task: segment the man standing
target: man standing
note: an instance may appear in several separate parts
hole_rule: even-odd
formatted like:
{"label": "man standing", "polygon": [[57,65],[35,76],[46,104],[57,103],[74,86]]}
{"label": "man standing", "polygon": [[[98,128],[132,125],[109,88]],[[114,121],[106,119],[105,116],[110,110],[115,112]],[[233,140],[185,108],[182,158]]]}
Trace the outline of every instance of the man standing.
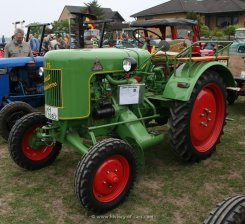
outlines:
{"label": "man standing", "polygon": [[31,34],[29,36],[29,43],[31,48],[33,52],[38,52],[39,51],[40,43],[38,39]]}
{"label": "man standing", "polygon": [[22,29],[18,28],[15,31],[13,38],[13,40],[5,46],[4,51],[4,56],[5,58],[12,57],[22,57],[33,56],[31,48],[28,43],[25,42],[23,38],[24,38],[24,32]]}

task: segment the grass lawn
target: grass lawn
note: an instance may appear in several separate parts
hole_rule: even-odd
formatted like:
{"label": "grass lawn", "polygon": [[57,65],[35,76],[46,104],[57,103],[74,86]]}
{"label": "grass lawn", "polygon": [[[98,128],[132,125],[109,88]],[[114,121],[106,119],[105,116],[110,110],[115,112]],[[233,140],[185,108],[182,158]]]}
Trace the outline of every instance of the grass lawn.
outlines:
{"label": "grass lawn", "polygon": [[102,216],[97,216],[89,213],[80,205],[73,192],[73,175],[81,155],[73,150],[65,147],[55,162],[50,166],[37,171],[26,171],[17,166],[10,158],[8,153],[7,144],[4,140],[0,138],[0,224],[36,224],[43,223],[51,224],[56,223],[60,224],[65,223],[70,224],[81,223],[85,224],[96,223],[152,223],[175,224],[195,224],[202,223],[212,209],[226,197],[245,193],[245,171],[244,167],[245,155],[245,97],[241,97],[234,105],[228,107],[229,117],[234,121],[228,121],[223,136],[215,154],[210,158],[197,164],[186,164],[179,160],[170,148],[167,138],[164,143],[146,151],[146,166],[144,171],[140,172],[134,187],[126,201],[116,209]]}

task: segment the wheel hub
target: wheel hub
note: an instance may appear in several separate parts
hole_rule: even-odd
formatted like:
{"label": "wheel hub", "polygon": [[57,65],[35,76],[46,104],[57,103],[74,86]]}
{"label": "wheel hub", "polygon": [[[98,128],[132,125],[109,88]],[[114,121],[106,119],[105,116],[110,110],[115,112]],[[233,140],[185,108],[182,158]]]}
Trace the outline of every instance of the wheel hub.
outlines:
{"label": "wheel hub", "polygon": [[116,173],[114,172],[109,172],[108,170],[108,173],[106,177],[107,181],[107,182],[109,185],[116,184],[119,182],[119,179]]}
{"label": "wheel hub", "polygon": [[224,116],[224,103],[223,96],[219,87],[215,84],[209,84],[203,88],[198,95],[196,99],[191,113],[190,126],[190,132],[192,143],[198,151],[203,152],[209,150],[218,138],[222,127]]}
{"label": "wheel hub", "polygon": [[128,162],[123,156],[119,155],[115,155],[108,158],[100,165],[95,174],[93,181],[93,189],[94,195],[96,199],[102,202],[108,202],[114,200],[117,196],[121,194],[125,187],[128,181],[129,177],[129,166]]}
{"label": "wheel hub", "polygon": [[54,144],[46,145],[44,143],[38,142],[34,143],[34,141],[36,138],[36,129],[41,126],[39,125],[32,127],[26,131],[26,132],[23,137],[22,142],[22,150],[25,156],[29,159],[35,161],[42,160],[48,157],[53,150],[54,146]]}

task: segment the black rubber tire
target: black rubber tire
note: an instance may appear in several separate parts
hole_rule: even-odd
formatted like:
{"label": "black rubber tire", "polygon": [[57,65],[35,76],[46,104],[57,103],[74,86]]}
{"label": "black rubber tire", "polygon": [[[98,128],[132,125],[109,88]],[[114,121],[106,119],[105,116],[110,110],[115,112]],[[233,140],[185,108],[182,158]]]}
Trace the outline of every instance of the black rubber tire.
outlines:
{"label": "black rubber tire", "polygon": [[[85,154],[79,163],[76,170],[74,180],[74,187],[75,193],[78,199],[81,203],[86,209],[95,213],[104,213],[113,209],[123,202],[128,195],[134,183],[136,177],[138,166],[136,157],[135,152],[130,145],[119,139],[110,138],[99,142],[91,148],[87,154]],[[130,168],[129,177],[125,186],[122,191],[117,197],[110,201],[106,202],[102,202],[96,199],[93,190],[93,182],[96,172],[101,164],[108,158],[115,155],[119,155],[124,157],[128,162]]]}
{"label": "black rubber tire", "polygon": [[[16,164],[25,169],[30,170],[34,170],[42,168],[47,166],[53,163],[60,152],[62,144],[58,142],[53,143],[50,145],[45,145],[48,147],[52,147],[49,154],[46,155],[41,159],[29,157],[24,153],[24,150],[28,149],[28,150],[32,149],[27,138],[28,146],[23,149],[23,143],[26,137],[25,136],[30,128],[34,128],[37,126],[41,126],[46,124],[48,120],[43,114],[39,112],[34,113],[28,114],[18,120],[11,130],[8,141],[9,143],[9,152],[11,157]],[[35,153],[37,153],[42,148],[35,149]]]}
{"label": "black rubber tire", "polygon": [[30,113],[34,112],[34,108],[28,104],[24,102],[18,101],[14,102],[12,102],[4,106],[2,110],[0,112],[0,135],[6,140],[8,140],[9,134],[16,121],[25,115]]}
{"label": "black rubber tire", "polygon": [[213,209],[207,219],[205,219],[204,224],[245,224],[245,197],[244,195],[241,195],[237,196],[229,197],[217,205],[215,209]]}
{"label": "black rubber tire", "polygon": [[233,105],[238,98],[238,94],[237,96],[236,92],[232,91],[228,91],[227,100],[227,101],[229,105]]}
{"label": "black rubber tire", "polygon": [[[225,124],[226,110],[227,106],[226,97],[227,93],[226,90],[225,85],[221,77],[216,72],[212,71],[204,72],[195,85],[189,101],[175,101],[171,104],[170,109],[171,116],[170,114],[169,124],[170,128],[169,131],[170,139],[170,143],[173,149],[180,158],[187,162],[198,162],[207,158],[216,150],[216,144],[220,142],[220,137],[223,132],[223,129]],[[190,132],[191,120],[191,115],[193,107],[198,95],[203,88],[209,84],[215,84],[220,91],[222,91],[222,98],[224,106],[224,115],[221,127],[221,129],[215,142],[205,150],[201,151],[196,148],[192,142],[192,137]]]}

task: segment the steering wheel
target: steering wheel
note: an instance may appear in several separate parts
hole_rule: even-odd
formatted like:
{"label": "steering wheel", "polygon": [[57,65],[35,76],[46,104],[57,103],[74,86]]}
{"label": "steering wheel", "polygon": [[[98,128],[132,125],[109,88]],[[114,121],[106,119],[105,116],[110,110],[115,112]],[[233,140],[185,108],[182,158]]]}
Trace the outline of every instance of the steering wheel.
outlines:
{"label": "steering wheel", "polygon": [[[143,43],[150,40],[151,33],[152,34],[154,35],[154,39],[156,38],[162,40],[163,38],[158,34],[150,30],[146,29],[138,28],[139,29],[135,29],[132,34],[135,40],[142,44],[145,44]],[[144,36],[140,36],[139,34],[142,34],[142,32]]]}

